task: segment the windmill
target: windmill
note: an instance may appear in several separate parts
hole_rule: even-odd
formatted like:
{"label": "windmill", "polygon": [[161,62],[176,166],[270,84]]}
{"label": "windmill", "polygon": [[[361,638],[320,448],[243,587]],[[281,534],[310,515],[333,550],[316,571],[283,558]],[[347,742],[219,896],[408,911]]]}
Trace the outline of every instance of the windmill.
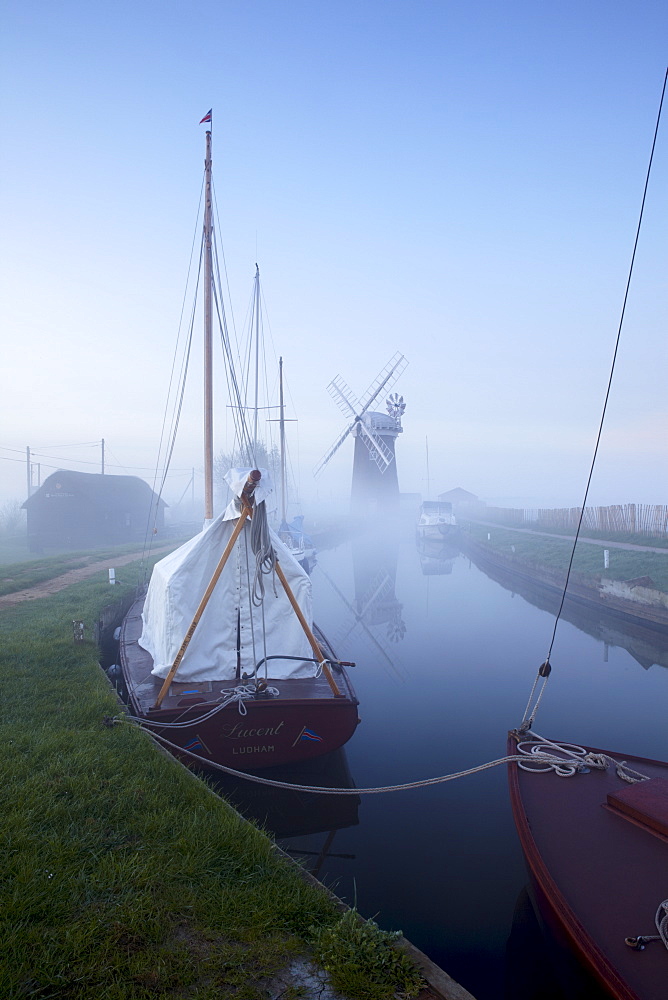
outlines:
{"label": "windmill", "polygon": [[390,510],[398,508],[399,492],[395,458],[395,439],[402,432],[401,418],[405,410],[403,396],[393,393],[386,400],[386,412],[370,411],[370,405],[383,399],[409,364],[402,354],[396,353],[382,370],[359,401],[339,374],[326,388],[349,422],[344,430],[314,470],[314,476],[318,477],[349,435],[355,440],[351,500],[354,509]]}

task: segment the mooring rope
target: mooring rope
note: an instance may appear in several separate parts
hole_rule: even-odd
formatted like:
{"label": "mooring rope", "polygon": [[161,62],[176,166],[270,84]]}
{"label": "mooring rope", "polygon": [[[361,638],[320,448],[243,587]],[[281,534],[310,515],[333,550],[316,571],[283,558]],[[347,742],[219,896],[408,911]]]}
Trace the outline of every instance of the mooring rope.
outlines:
{"label": "mooring rope", "polygon": [[[148,725],[157,725],[163,728],[171,728],[169,723],[146,723],[131,716],[114,717],[114,722],[123,721],[135,722],[161,744],[200,763],[208,769],[219,770],[232,776],[270,787],[317,794],[344,795],[378,794],[429,787],[485,771],[500,765],[516,762],[528,770],[553,770],[560,776],[568,776],[591,769],[605,770],[611,763],[616,768],[619,776],[623,778],[619,768],[638,776],[624,779],[633,781],[644,780],[646,776],[634,772],[621,762],[602,754],[590,754],[583,748],[568,744],[559,744],[534,735],[542,742],[556,749],[559,754],[536,751],[523,751],[454,773],[400,784],[363,788],[347,788],[307,785],[266,778],[220,764],[175,744],[159,733],[148,729]],[[532,767],[526,767],[529,756]],[[183,727],[187,724],[178,724],[179,728]]]}
{"label": "mooring rope", "polygon": [[[247,710],[244,702],[257,696],[258,690],[255,685],[238,685],[234,688],[221,690],[224,700],[200,717],[183,722],[174,721],[168,722],[162,722],[155,720],[148,720],[128,714],[114,717],[114,721],[129,721],[137,724],[141,728],[149,726],[172,729],[183,729],[202,724],[215,716],[229,705],[235,702],[238,704],[240,714],[247,715]],[[272,697],[278,697],[280,693],[279,689],[271,686],[262,687],[262,694]],[[187,706],[184,710],[183,714],[190,710],[191,706]]]}

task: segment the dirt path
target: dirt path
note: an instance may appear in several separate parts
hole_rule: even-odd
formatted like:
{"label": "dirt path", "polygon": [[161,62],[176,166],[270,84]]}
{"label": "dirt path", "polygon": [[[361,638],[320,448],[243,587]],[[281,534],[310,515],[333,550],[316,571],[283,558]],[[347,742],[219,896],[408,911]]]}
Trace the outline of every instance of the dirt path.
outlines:
{"label": "dirt path", "polygon": [[[9,594],[0,597],[0,610],[11,607],[24,601],[37,599],[49,596],[66,588],[71,585],[94,575],[105,569],[116,568],[141,560],[141,552],[117,557],[113,556],[67,572],[61,575],[42,582],[32,587]],[[156,554],[173,550],[174,546],[170,545],[153,549],[151,554]]]}

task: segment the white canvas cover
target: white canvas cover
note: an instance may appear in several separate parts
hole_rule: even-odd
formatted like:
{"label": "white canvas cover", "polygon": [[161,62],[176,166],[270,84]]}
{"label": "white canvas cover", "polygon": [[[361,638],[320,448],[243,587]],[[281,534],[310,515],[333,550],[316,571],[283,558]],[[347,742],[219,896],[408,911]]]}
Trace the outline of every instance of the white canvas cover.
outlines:
{"label": "white canvas cover", "polygon": [[[262,608],[254,607],[249,597],[255,571],[255,558],[250,545],[250,523],[247,518],[174,678],[178,681],[233,680],[237,677],[237,627],[239,621],[241,640],[241,672],[252,673],[256,663],[266,655],[313,656],[311,648],[280,581],[273,573],[264,576],[265,594]],[[154,657],[153,675],[166,677],[239,517],[233,501],[222,515],[207,524],[199,534],[155,565],[144,606],[142,635],[138,643]],[[275,533],[270,531],[271,541],[285,576],[307,622],[312,625],[311,580]],[[269,660],[268,675],[273,678],[313,676],[317,668],[313,661]],[[240,495],[249,470],[231,470],[225,478],[236,496]],[[256,503],[262,502],[271,490],[270,475],[262,470],[262,478],[255,492]],[[263,666],[258,676],[265,676]]]}

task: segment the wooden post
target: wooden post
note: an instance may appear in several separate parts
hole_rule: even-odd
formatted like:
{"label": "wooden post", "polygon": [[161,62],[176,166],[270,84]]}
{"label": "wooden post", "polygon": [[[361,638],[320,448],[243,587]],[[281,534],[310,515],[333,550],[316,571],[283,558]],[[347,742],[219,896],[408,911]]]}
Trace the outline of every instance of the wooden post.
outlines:
{"label": "wooden post", "polygon": [[329,667],[324,661],[324,655],[304,616],[288,583],[278,560],[275,565],[276,572],[282,584],[290,602],[319,663],[322,663],[324,672],[331,689],[335,696],[340,696],[341,693],[336,683]]}

